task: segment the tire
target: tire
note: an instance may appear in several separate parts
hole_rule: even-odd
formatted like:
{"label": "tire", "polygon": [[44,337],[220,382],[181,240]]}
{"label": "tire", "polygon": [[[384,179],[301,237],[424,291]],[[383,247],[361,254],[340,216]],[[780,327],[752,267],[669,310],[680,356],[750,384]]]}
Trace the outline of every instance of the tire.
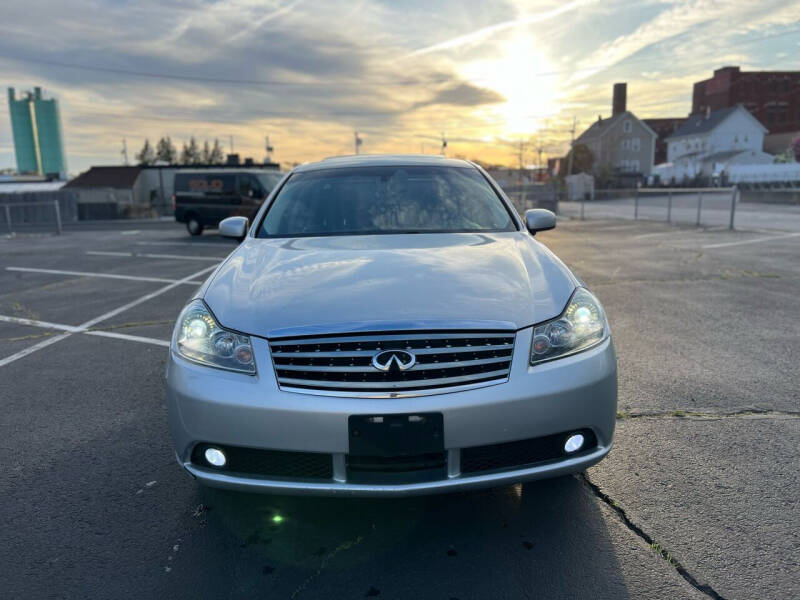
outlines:
{"label": "tire", "polygon": [[188,217],[186,225],[187,230],[190,235],[195,236],[201,235],[203,231],[203,224],[193,215]]}

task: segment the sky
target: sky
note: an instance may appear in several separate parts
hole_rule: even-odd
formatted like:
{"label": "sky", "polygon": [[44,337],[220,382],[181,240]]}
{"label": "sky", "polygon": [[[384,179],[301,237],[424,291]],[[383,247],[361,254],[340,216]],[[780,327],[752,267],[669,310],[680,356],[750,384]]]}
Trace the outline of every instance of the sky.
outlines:
{"label": "sky", "polygon": [[[266,135],[274,148],[273,159],[284,166],[354,152],[354,131],[363,141],[360,152],[439,153],[443,135],[448,141],[446,154],[500,164],[535,164],[566,152],[574,119],[579,132],[610,110],[613,82],[628,82],[628,108],[641,118],[685,116],[691,109],[692,82],[708,78],[719,66],[739,65],[745,70],[800,70],[800,3],[790,0],[560,0],[495,0],[488,2],[453,0],[270,0],[28,0],[4,4],[0,21],[0,83],[24,91],[37,85],[59,101],[69,173],[76,174],[95,164],[122,164],[122,140],[126,140],[130,159],[145,141],[169,135],[178,147],[192,135],[201,140],[218,138],[228,152],[232,135],[235,152],[263,161]],[[0,169],[15,166],[7,102],[0,103]]]}

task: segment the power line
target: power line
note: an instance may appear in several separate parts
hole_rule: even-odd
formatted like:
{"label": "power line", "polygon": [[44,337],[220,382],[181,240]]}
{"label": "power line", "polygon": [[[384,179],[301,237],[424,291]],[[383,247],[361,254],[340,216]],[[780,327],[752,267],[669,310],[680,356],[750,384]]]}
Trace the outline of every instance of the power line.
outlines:
{"label": "power line", "polygon": [[[364,85],[399,86],[403,87],[428,83],[454,83],[462,80],[457,77],[448,75],[435,77],[412,77],[404,79],[387,79],[381,80],[364,78],[308,81],[298,81],[274,79],[250,79],[210,77],[164,73],[77,63],[22,56],[6,53],[0,53],[0,57],[9,60],[53,66],[131,76],[205,83],[212,83],[236,85],[311,86],[338,85]],[[598,69],[607,69],[622,63],[630,64],[642,62],[652,62],[652,57],[642,56],[638,58],[625,57],[613,65],[602,65],[586,66],[579,69],[569,68],[529,73],[529,77],[542,77],[594,71]],[[788,36],[800,32],[800,28],[744,40],[736,43],[736,47],[757,43],[765,40]],[[470,78],[469,82],[485,82],[488,78]],[[716,56],[720,50],[716,49],[708,54]]]}

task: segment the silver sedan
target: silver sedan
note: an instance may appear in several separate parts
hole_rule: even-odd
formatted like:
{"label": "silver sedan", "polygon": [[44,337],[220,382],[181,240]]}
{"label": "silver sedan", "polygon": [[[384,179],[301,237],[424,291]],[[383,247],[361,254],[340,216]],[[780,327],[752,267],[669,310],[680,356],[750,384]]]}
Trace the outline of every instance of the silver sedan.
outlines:
{"label": "silver sedan", "polygon": [[220,233],[243,240],[188,302],[176,323],[167,366],[167,393],[170,424],[178,463],[202,484],[246,491],[307,494],[410,495],[506,484],[578,472],[601,460],[612,447],[617,403],[617,367],[609,326],[601,304],[554,254],[533,237],[555,226],[555,216],[547,210],[529,210],[521,220],[497,184],[478,165],[432,156],[360,156],[329,159],[293,169],[271,193],[251,225],[243,216],[223,220]]}

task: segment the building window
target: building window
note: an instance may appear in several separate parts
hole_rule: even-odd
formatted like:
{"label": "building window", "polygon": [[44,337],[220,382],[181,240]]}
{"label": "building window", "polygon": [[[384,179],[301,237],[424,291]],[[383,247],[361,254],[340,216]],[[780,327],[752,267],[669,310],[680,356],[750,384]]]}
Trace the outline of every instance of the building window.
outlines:
{"label": "building window", "polygon": [[639,160],[633,160],[631,163],[631,170],[635,172],[639,172],[640,168],[640,164]]}
{"label": "building window", "polygon": [[789,92],[790,87],[790,83],[788,79],[784,79],[783,84],[783,91],[786,92],[784,93]]}
{"label": "building window", "polygon": [[734,138],[734,144],[737,144],[739,141],[738,135],[735,135]]}
{"label": "building window", "polygon": [[640,138],[636,137],[631,140],[632,150],[638,152],[640,149]]}
{"label": "building window", "polygon": [[623,123],[623,131],[626,133],[630,133],[632,130],[632,124],[630,120],[625,120]]}

